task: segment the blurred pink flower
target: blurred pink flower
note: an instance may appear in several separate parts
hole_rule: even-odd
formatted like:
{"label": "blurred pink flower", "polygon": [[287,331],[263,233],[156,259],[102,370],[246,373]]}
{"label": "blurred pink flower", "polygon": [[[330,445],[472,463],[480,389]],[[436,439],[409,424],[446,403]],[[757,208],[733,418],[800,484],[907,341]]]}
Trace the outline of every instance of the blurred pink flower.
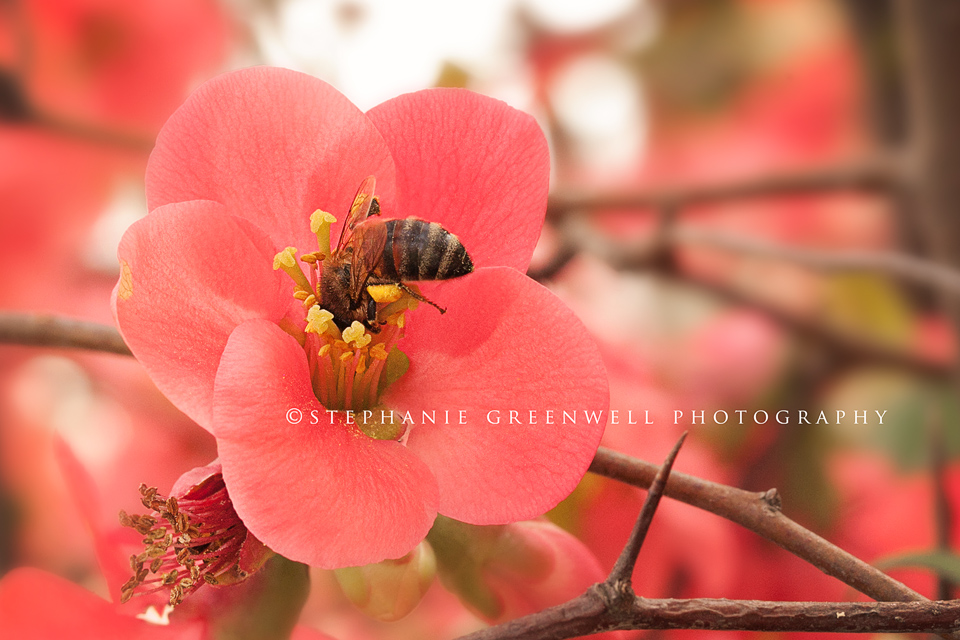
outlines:
{"label": "blurred pink flower", "polygon": [[[550,522],[543,520],[533,520],[507,525],[481,568],[484,584],[496,596],[498,608],[496,615],[482,615],[489,622],[496,624],[562,604],[581,595],[593,584],[604,581],[607,577],[595,555],[577,538]],[[623,632],[609,632],[596,637],[609,640],[621,637]]]}
{"label": "blurred pink flower", "polygon": [[88,231],[107,200],[114,173],[120,165],[119,157],[90,144],[65,139],[42,131],[6,126],[0,128],[0,199],[4,204],[0,218],[0,303],[3,307],[42,310],[54,310],[72,290],[62,283],[76,272],[79,261],[77,248],[87,240]]}
{"label": "blurred pink flower", "polygon": [[[172,487],[169,499],[159,495],[156,488],[141,487],[140,492],[151,513],[146,515],[119,515],[124,526],[119,526],[116,517],[105,519],[95,482],[64,441],[57,439],[56,450],[59,466],[71,489],[72,497],[92,533],[97,557],[116,611],[127,616],[163,615],[163,623],[186,630],[199,626],[203,639],[234,635],[237,629],[253,624],[267,624],[278,636],[294,626],[310,588],[306,567],[275,555],[246,530],[234,511],[217,462],[185,472]],[[294,637],[327,637],[298,627]]]}
{"label": "blurred pink flower", "polygon": [[[498,527],[477,527],[441,517],[427,539],[436,552],[438,572],[445,587],[458,595],[466,607],[488,623],[497,624],[562,604],[583,594],[594,584],[604,581],[607,577],[598,560],[587,546],[577,538],[546,519],[518,522]],[[607,640],[624,637],[624,632],[610,632],[595,636]]]}
{"label": "blurred pink flower", "polygon": [[[31,568],[20,568],[7,573],[0,581],[0,638],[28,638],[32,640],[61,640],[68,637],[74,640],[206,640],[219,636],[217,629],[211,630],[204,620],[175,621],[171,618],[164,619],[158,611],[155,616],[137,616],[124,614],[113,604],[77,585],[53,574]],[[292,630],[293,640],[330,640],[329,636],[299,624]]]}
{"label": "blurred pink flower", "polygon": [[65,638],[80,640],[188,640],[201,640],[203,628],[198,624],[174,625],[160,625],[119,613],[114,605],[79,586],[55,575],[31,568],[19,568],[0,578],[0,638],[30,638],[34,640],[58,640]]}
{"label": "blurred pink flower", "polygon": [[[0,55],[23,71],[24,89],[30,102],[43,111],[74,121],[146,134],[155,132],[197,81],[217,71],[227,55],[230,26],[222,8],[214,0],[144,0],[132,3],[125,0],[29,0],[17,11],[0,12]],[[20,38],[29,42],[29,52],[16,46]]]}
{"label": "blurred pink flower", "polygon": [[[125,339],[155,381],[174,403],[217,437],[224,478],[239,516],[254,534],[277,553],[320,567],[353,566],[401,556],[422,540],[438,512],[474,524],[499,524],[541,515],[570,492],[586,470],[601,436],[604,421],[585,422],[584,411],[605,411],[608,398],[604,371],[597,349],[576,317],[550,292],[523,275],[544,218],[549,164],[545,139],[532,118],[494,100],[465,91],[433,90],[400,96],[363,114],[327,84],[305,75],[279,69],[255,68],[221,76],[205,84],[174,114],[161,133],[147,171],[148,216],[130,229],[120,245],[121,278],[114,295],[114,311]],[[336,360],[316,351],[318,328],[305,334],[305,305],[292,297],[291,281],[271,268],[283,247],[317,245],[307,220],[316,208],[347,213],[358,184],[375,174],[382,211],[389,217],[415,216],[440,223],[461,239],[478,269],[467,277],[422,287],[447,313],[428,307],[414,310],[375,336],[343,334]],[[330,377],[330,365],[346,379],[328,395],[330,408],[407,411],[418,422],[400,440],[370,437],[342,411],[327,412],[317,399]],[[411,365],[398,381],[386,360],[399,338]],[[360,405],[343,394],[356,383],[369,391]],[[558,424],[562,408],[582,415],[577,426]],[[504,412],[499,426],[485,420],[490,409]],[[421,420],[422,411],[439,417],[437,425]],[[510,424],[509,410],[523,417],[523,424]],[[529,424],[529,412],[538,410],[538,424]],[[549,425],[545,409],[557,411]]]}

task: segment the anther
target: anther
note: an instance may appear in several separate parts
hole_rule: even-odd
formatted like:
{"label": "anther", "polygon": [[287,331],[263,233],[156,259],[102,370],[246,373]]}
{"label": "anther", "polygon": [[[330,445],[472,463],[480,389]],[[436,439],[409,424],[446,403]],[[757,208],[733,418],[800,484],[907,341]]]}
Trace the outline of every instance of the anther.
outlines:
{"label": "anther", "polygon": [[288,247],[275,255],[273,266],[274,270],[281,269],[291,277],[298,287],[308,292],[312,290],[312,286],[302,270],[299,263],[295,258],[296,248],[292,247]]}
{"label": "anther", "polygon": [[333,325],[332,321],[334,317],[332,313],[322,308],[317,305],[313,305],[309,310],[307,314],[307,325],[305,331],[311,333],[322,334],[327,332],[329,328]]}
{"label": "anther", "polygon": [[319,250],[325,257],[331,255],[331,251],[330,232],[332,223],[336,223],[336,218],[328,212],[318,209],[310,216],[310,226],[311,230],[317,237]]}
{"label": "anther", "polygon": [[353,321],[353,323],[342,332],[343,340],[349,344],[352,343],[355,348],[361,348],[367,345],[373,339],[370,335],[365,333],[365,329],[363,324],[357,321]]}

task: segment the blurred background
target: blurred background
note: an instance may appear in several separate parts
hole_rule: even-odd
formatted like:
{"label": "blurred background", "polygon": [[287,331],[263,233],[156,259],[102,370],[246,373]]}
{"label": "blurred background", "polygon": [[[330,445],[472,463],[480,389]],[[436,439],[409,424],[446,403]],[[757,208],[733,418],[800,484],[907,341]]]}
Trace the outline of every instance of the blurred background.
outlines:
{"label": "blurred background", "polygon": [[[955,353],[957,275],[932,266],[960,261],[960,173],[959,91],[950,70],[960,53],[957,7],[949,1],[823,0],[231,0],[8,0],[0,3],[0,308],[52,312],[113,324],[108,299],[118,274],[115,248],[126,226],[145,214],[143,173],[152,142],[166,118],[199,83],[223,71],[261,63],[299,69],[330,82],[364,110],[401,93],[433,86],[461,86],[501,99],[536,116],[551,143],[553,176],[546,224],[530,274],[570,304],[600,343],[610,377],[612,407],[653,423],[609,425],[604,445],[658,463],[684,428],[692,431],[676,466],[681,471],[749,490],[780,489],[786,514],[864,560],[879,564],[928,597],[953,597],[958,568],[960,485]],[[93,476],[107,520],[121,508],[137,511],[140,482],[167,490],[181,473],[216,457],[213,439],[166,402],[131,358],[0,345],[0,573],[19,566],[42,567],[104,594],[82,503],[64,480],[53,451],[54,433],[62,437]],[[635,587],[642,596],[798,600],[856,599],[851,589],[732,523],[669,500],[662,505],[640,557]],[[317,571],[302,622],[339,638],[453,637],[481,625],[472,607],[435,582],[415,612],[398,623],[376,623],[351,607],[328,573]],[[610,568],[625,540],[645,494],[592,475],[549,517]],[[548,604],[551,586],[541,601],[519,589],[518,602]],[[703,637],[701,631],[636,635]]]}

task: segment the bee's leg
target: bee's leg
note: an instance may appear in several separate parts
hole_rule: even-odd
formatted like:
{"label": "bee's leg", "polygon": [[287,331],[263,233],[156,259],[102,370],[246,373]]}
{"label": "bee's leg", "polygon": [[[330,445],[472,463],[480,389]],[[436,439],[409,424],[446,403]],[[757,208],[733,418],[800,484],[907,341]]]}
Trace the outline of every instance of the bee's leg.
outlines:
{"label": "bee's leg", "polygon": [[417,290],[401,282],[397,282],[396,285],[403,291],[419,301],[429,304],[439,310],[441,314],[446,312],[445,308],[441,307],[424,296]]}
{"label": "bee's leg", "polygon": [[380,324],[378,320],[377,302],[373,298],[368,296],[366,304],[366,313],[365,324],[369,332],[375,334],[381,332]]}

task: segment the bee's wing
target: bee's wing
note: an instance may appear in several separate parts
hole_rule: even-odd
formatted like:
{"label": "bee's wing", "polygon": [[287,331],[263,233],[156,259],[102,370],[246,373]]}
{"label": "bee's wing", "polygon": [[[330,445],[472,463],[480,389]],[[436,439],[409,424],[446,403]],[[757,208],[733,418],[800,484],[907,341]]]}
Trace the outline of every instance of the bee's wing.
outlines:
{"label": "bee's wing", "polygon": [[382,261],[387,237],[387,229],[383,221],[373,221],[369,223],[359,226],[349,239],[348,246],[352,248],[352,257],[350,291],[351,298],[355,300],[359,299],[370,275],[378,269]]}
{"label": "bee's wing", "polygon": [[363,180],[355,196],[343,225],[337,247],[337,251],[343,249],[345,244],[349,242],[350,235],[355,227],[367,218],[375,198],[374,194],[375,190],[376,181],[375,177],[371,175]]}

